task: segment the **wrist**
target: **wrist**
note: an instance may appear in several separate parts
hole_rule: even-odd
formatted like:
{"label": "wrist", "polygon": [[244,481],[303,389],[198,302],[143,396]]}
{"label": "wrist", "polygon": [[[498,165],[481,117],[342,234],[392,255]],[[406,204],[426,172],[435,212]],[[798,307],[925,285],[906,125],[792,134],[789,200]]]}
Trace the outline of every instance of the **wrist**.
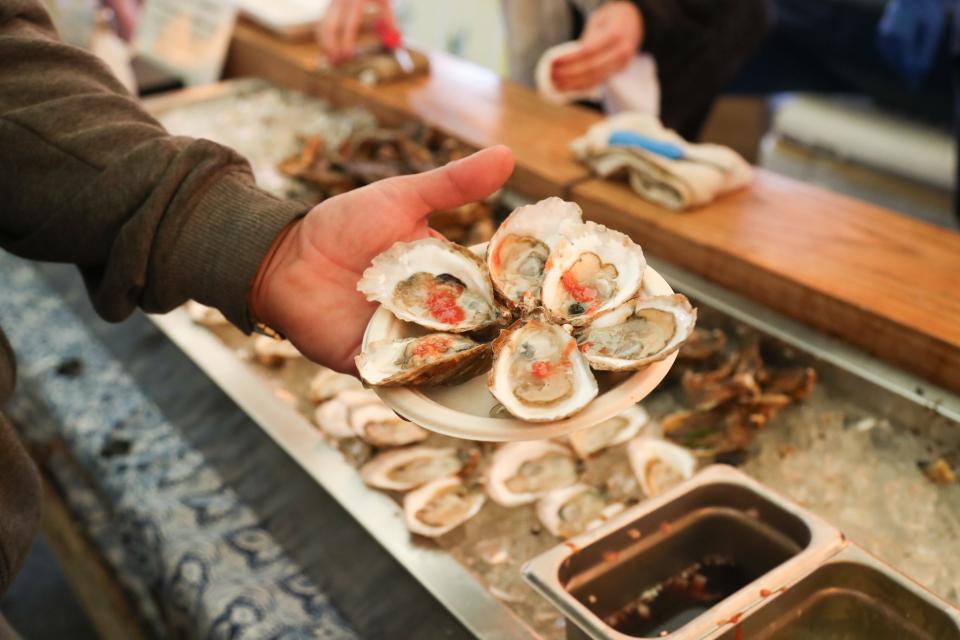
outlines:
{"label": "wrist", "polygon": [[297,235],[296,231],[302,222],[302,218],[297,218],[282,228],[275,238],[265,255],[250,286],[247,303],[251,324],[255,326],[262,324],[277,332],[282,332],[283,328],[276,325],[277,320],[272,312],[271,297],[284,266],[295,256],[295,239]]}

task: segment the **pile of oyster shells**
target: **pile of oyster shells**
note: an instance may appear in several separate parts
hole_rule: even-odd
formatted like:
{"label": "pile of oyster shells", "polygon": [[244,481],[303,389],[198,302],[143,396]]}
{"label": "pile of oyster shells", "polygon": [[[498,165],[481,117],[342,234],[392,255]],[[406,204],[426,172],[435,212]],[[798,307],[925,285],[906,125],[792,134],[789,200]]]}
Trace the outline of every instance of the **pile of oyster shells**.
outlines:
{"label": "pile of oyster shells", "polygon": [[623,371],[640,369],[675,352],[692,333],[697,313],[683,295],[645,297],[641,294],[646,263],[641,248],[623,234],[591,222],[583,222],[580,207],[555,197],[513,210],[491,239],[482,258],[465,247],[434,238],[396,244],[374,260],[357,286],[359,290],[401,319],[429,331],[424,335],[369,343],[356,361],[363,380],[374,386],[442,384],[461,381],[484,371],[492,358],[488,382],[490,392],[511,415],[528,422],[550,422],[578,413],[598,395],[598,385],[592,370]]}

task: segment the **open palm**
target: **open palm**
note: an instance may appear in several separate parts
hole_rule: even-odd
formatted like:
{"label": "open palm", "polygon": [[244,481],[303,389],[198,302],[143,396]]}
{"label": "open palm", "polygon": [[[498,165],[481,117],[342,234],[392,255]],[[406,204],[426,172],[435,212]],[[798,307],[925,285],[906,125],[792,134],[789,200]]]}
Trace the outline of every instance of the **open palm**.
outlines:
{"label": "open palm", "polygon": [[426,220],[430,212],[452,208],[484,198],[502,186],[513,170],[513,156],[507,147],[493,147],[441,168],[420,174],[387,179],[326,200],[315,207],[280,239],[272,256],[262,268],[254,285],[251,302],[256,316],[285,334],[302,353],[312,360],[342,371],[352,371],[365,327],[375,308],[356,288],[357,282],[374,257],[399,241],[411,241],[432,235]]}

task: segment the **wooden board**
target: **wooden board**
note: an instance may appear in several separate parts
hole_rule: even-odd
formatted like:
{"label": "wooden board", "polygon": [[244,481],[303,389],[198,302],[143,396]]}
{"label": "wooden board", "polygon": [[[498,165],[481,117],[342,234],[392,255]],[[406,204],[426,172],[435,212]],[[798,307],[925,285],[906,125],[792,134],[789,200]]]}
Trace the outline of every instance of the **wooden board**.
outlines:
{"label": "wooden board", "polygon": [[960,235],[859,201],[760,170],[750,190],[720,200],[694,212],[677,214],[644,202],[624,186],[593,179],[572,187],[587,174],[569,155],[568,144],[601,116],[584,108],[547,106],[532,92],[475,65],[441,54],[431,54],[431,77],[374,87],[316,74],[318,48],[310,43],[285,43],[243,22],[237,26],[228,61],[228,75],[258,75],[277,83],[321,95],[338,104],[363,104],[388,122],[413,118],[425,120],[477,147],[505,143],[516,153],[517,169],[510,186],[533,198],[570,193],[584,208],[587,216],[630,233],[649,253],[697,273],[957,392],[960,386]]}

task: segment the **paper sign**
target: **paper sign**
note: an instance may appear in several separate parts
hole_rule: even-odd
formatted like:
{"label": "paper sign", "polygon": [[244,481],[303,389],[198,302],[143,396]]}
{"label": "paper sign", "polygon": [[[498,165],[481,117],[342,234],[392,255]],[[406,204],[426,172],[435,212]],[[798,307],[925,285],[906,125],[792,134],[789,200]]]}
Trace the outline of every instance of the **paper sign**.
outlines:
{"label": "paper sign", "polygon": [[235,20],[237,10],[233,0],[147,0],[144,5],[134,42],[136,52],[169,71],[180,76],[187,85],[207,84],[219,80]]}

